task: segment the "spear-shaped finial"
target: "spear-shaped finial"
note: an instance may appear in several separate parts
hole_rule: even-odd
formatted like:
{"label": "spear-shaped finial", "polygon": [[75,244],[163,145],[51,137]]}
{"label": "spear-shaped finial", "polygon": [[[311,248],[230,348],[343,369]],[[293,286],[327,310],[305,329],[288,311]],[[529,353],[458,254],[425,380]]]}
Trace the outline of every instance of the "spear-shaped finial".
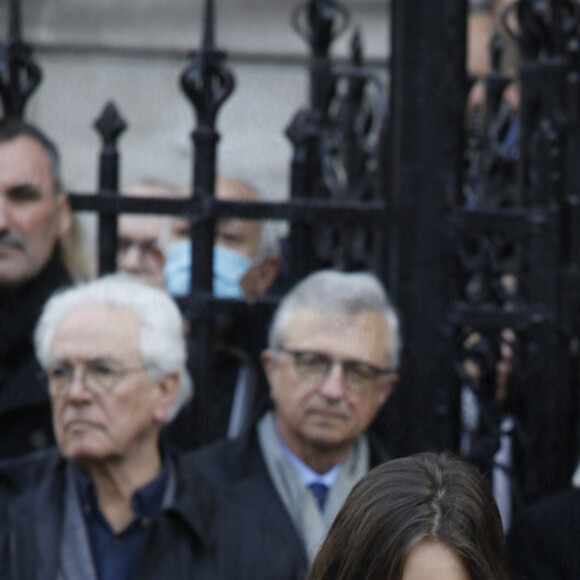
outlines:
{"label": "spear-shaped finial", "polygon": [[213,0],[206,0],[204,26],[203,30],[204,34],[201,48],[193,53],[193,62],[184,72],[181,77],[181,85],[185,93],[196,109],[199,124],[213,128],[215,124],[215,118],[222,103],[232,92],[234,84],[233,76],[223,63],[225,59],[225,52],[215,49],[214,40],[214,29],[215,25]]}
{"label": "spear-shaped finial", "polygon": [[359,26],[357,26],[354,31],[351,41],[351,61],[354,66],[361,66],[363,58],[363,50],[362,37]]}
{"label": "spear-shaped finial", "polygon": [[0,44],[0,96],[3,106],[4,116],[9,117],[14,116],[23,119],[25,106],[28,99],[40,83],[42,75],[40,69],[32,60],[30,47],[23,42],[21,34],[21,13],[19,0],[10,0],[10,13],[8,25],[8,39]]}
{"label": "spear-shaped finial", "polygon": [[9,27],[8,34],[11,39],[21,38],[21,25],[20,4],[19,0],[10,0],[10,12]]}
{"label": "spear-shaped finial", "polygon": [[210,51],[213,50],[215,45],[214,40],[214,9],[213,0],[206,0],[205,12],[204,25],[204,29],[203,48]]}
{"label": "spear-shaped finial", "polygon": [[327,54],[333,41],[345,31],[350,21],[350,14],[347,8],[341,3],[335,0],[305,0],[292,11],[292,26],[296,33],[308,43],[315,54]]}

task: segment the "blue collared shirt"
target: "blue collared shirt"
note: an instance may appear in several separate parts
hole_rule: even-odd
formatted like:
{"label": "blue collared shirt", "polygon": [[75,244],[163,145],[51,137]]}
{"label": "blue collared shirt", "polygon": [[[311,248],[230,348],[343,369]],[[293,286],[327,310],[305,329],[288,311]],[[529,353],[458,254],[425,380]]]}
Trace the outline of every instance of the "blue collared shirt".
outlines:
{"label": "blue collared shirt", "polygon": [[293,453],[283,440],[278,432],[278,439],[285,455],[290,462],[298,471],[305,487],[309,487],[312,483],[319,483],[324,485],[329,489],[332,487],[339,475],[342,468],[342,462],[334,466],[327,472],[323,474],[320,474],[311,468]]}
{"label": "blue collared shirt", "polygon": [[95,567],[99,580],[134,580],[137,562],[144,544],[149,526],[161,511],[163,499],[169,478],[169,463],[166,459],[163,463],[162,472],[152,481],[134,493],[131,502],[135,518],[125,529],[118,533],[114,532],[99,508],[94,484],[87,474],[73,466],[74,475],[82,507]]}

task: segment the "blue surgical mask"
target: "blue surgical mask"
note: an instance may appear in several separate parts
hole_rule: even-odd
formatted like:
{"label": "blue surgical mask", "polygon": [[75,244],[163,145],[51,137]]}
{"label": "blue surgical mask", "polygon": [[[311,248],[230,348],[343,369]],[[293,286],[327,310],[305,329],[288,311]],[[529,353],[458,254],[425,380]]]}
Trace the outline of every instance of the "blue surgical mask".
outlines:
{"label": "blue surgical mask", "polygon": [[242,280],[252,265],[252,260],[246,256],[228,248],[215,244],[213,256],[214,263],[213,278],[213,286],[215,295],[219,297],[230,298],[240,298],[244,297],[244,292],[240,284]]}
{"label": "blue surgical mask", "polygon": [[[214,296],[228,298],[242,298],[244,294],[240,283],[252,265],[251,259],[235,251],[216,244],[214,248],[213,259],[214,270],[213,283]],[[167,248],[164,272],[165,285],[169,293],[174,296],[184,296],[188,294],[190,286],[192,252],[190,240],[183,240],[172,244]]]}
{"label": "blue surgical mask", "polygon": [[170,244],[166,250],[165,255],[166,260],[164,268],[164,280],[167,291],[173,296],[179,297],[187,295],[189,290],[191,273],[191,242],[186,239],[181,241]]}

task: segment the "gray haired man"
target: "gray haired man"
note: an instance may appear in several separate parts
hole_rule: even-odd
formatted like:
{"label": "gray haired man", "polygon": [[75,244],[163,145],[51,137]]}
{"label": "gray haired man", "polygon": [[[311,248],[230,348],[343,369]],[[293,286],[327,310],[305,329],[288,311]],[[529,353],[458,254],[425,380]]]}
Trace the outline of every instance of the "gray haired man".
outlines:
{"label": "gray haired man", "polygon": [[[398,318],[380,282],[370,273],[345,273],[329,270],[312,274],[290,291],[281,302],[273,318],[268,347],[261,356],[269,385],[273,409],[262,416],[255,428],[233,441],[218,444],[199,451],[198,456],[203,471],[215,484],[224,488],[242,503],[254,506],[256,512],[250,521],[239,521],[239,534],[251,534],[257,543],[277,544],[277,553],[284,555],[296,578],[302,578],[332,520],[355,482],[375,465],[387,459],[386,451],[366,434],[367,428],[388,398],[396,382],[400,347]],[[263,570],[263,577],[269,577],[269,570]]]}

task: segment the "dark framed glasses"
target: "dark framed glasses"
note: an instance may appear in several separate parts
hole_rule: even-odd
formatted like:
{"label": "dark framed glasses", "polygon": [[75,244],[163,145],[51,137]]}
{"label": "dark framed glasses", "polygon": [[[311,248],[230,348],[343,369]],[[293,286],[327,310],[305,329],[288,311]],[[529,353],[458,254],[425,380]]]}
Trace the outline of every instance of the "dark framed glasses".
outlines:
{"label": "dark framed glasses", "polygon": [[319,352],[302,350],[297,350],[280,347],[273,350],[292,356],[293,364],[299,379],[309,385],[313,386],[323,381],[329,374],[335,364],[341,365],[344,386],[350,393],[359,394],[373,387],[379,379],[395,373],[395,369],[378,367],[358,360],[338,359]]}

